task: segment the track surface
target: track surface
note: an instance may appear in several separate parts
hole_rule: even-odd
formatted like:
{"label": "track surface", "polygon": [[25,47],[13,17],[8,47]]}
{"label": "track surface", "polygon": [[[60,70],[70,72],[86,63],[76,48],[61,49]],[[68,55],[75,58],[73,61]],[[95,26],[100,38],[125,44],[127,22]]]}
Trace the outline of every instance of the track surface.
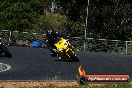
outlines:
{"label": "track surface", "polygon": [[0,72],[0,80],[75,80],[76,75],[78,71],[78,67],[81,65],[85,70],[87,74],[129,74],[132,78],[132,56],[126,55],[111,54],[105,53],[99,53],[81,52],[77,52],[77,56],[79,57],[80,61],[81,62],[73,62],[55,61],[59,58],[54,58],[50,56],[50,53],[48,49],[38,48],[19,47],[8,47],[11,52],[12,52],[13,56],[13,58],[8,58],[0,57],[0,63],[2,63],[7,64],[11,66],[11,69],[5,72]]}

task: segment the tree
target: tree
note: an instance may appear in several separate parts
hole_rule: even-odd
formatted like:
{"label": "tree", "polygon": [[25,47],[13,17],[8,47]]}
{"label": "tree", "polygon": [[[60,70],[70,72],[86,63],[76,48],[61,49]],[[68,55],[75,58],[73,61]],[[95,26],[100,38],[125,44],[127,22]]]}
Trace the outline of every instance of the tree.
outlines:
{"label": "tree", "polygon": [[27,30],[32,29],[32,23],[33,25],[35,21],[38,16],[44,14],[44,10],[43,12],[44,6],[43,8],[44,3],[43,0],[18,0],[20,1],[16,0],[4,0],[0,1],[1,6],[0,17],[1,21],[0,19],[1,24],[0,25],[1,29],[12,30],[25,31],[29,31]]}
{"label": "tree", "polygon": [[[90,0],[89,8],[88,21],[88,28],[87,32],[88,37],[102,38],[115,39],[127,40],[131,39],[131,35],[132,33],[131,28],[132,30],[131,25],[132,25],[130,21],[132,20],[132,16],[131,1],[129,0]],[[74,22],[79,21],[83,23],[85,22],[86,14],[87,0],[83,0],[79,1],[77,0],[73,0],[67,1],[57,0],[58,6],[63,8],[64,13],[70,20]]]}
{"label": "tree", "polygon": [[125,1],[119,0],[121,1],[114,0],[116,1],[111,1],[111,4],[98,3],[93,4],[95,8],[89,7],[91,8],[90,11],[89,20],[88,18],[89,24],[89,28],[88,28],[91,33],[91,36],[97,38],[97,37],[100,38],[117,39],[122,40],[127,40],[131,38],[131,33],[132,33],[131,29],[130,25],[131,27],[130,21],[132,18],[131,16],[132,12],[130,8],[130,4]]}
{"label": "tree", "polygon": [[56,2],[58,6],[58,8],[62,7],[62,11],[63,10],[65,15],[71,20],[75,22],[76,21],[78,21],[81,17],[82,12],[81,14],[81,12],[85,9],[84,6],[86,6],[86,2],[87,4],[86,0],[64,0],[66,1],[62,0],[56,0]]}

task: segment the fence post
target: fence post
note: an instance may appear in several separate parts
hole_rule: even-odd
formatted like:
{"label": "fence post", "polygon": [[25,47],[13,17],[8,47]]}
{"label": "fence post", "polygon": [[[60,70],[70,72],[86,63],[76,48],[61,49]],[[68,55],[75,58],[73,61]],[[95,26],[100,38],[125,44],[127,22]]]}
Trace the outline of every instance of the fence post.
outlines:
{"label": "fence post", "polygon": [[125,48],[125,53],[128,54],[128,49],[127,45],[128,43],[129,42],[125,41],[126,49]]}
{"label": "fence post", "polygon": [[84,51],[86,51],[86,41],[84,41]]}
{"label": "fence post", "polygon": [[13,32],[9,31],[9,42],[11,42],[11,39],[12,33]]}

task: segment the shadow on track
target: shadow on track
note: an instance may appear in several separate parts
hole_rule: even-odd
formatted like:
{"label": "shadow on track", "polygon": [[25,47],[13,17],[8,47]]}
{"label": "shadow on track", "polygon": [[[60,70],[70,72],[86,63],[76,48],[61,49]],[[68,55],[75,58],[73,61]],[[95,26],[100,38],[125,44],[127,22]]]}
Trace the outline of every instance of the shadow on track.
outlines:
{"label": "shadow on track", "polygon": [[53,61],[62,62],[75,62],[76,63],[80,61],[68,60],[55,60]]}

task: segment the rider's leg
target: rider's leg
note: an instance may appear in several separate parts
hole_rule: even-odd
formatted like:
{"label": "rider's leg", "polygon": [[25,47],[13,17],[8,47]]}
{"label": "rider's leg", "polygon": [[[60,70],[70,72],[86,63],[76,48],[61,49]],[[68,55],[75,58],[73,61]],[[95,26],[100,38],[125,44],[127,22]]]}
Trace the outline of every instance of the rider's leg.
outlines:
{"label": "rider's leg", "polygon": [[50,49],[51,53],[51,56],[56,57],[57,55],[55,51],[57,48],[54,46],[53,45]]}

